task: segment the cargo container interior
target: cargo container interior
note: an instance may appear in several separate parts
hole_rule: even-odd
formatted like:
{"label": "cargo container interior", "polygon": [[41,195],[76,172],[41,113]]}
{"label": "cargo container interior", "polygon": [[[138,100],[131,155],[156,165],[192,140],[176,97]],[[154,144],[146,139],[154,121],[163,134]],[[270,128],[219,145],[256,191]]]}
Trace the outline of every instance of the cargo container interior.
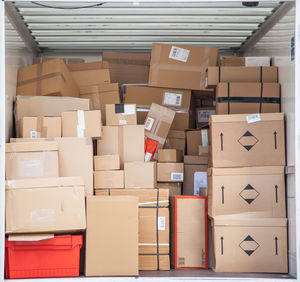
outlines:
{"label": "cargo container interior", "polygon": [[[141,272],[138,278],[129,277],[117,278],[73,278],[97,281],[151,281],[192,280],[196,281],[221,280],[262,280],[279,281],[299,278],[300,264],[299,258],[300,252],[300,196],[296,190],[300,183],[299,173],[296,165],[300,159],[300,113],[294,110],[300,106],[299,93],[300,62],[299,58],[300,46],[300,4],[295,1],[280,2],[276,1],[260,1],[258,7],[244,7],[241,1],[172,1],[168,2],[156,1],[126,1],[122,2],[110,1],[101,2],[69,1],[36,2],[24,1],[0,1],[0,113],[1,117],[0,136],[0,152],[1,156],[0,169],[0,180],[2,189],[0,189],[0,280],[4,279],[4,248],[5,196],[4,192],[5,166],[5,144],[13,134],[13,103],[16,93],[17,68],[30,65],[34,56],[67,57],[81,57],[88,61],[101,60],[101,51],[151,52],[151,42],[216,46],[220,48],[220,55],[272,56],[273,64],[279,67],[279,81],[281,85],[281,107],[286,119],[286,183],[288,226],[288,252],[289,274],[284,275],[274,274],[218,273],[209,270],[176,270],[155,272],[147,271]],[[80,6],[82,9],[69,9]],[[69,278],[64,281],[74,280]]]}

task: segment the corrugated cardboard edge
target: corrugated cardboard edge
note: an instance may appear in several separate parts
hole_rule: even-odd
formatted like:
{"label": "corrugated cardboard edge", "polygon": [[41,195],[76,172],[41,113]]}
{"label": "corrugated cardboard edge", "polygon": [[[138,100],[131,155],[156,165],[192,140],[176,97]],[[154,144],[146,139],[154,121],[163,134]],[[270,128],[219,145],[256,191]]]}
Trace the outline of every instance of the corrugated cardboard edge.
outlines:
{"label": "corrugated cardboard edge", "polygon": [[[210,116],[210,123],[220,123],[239,122],[247,122],[247,116],[252,115],[250,114],[234,114],[230,115],[214,115]],[[270,121],[280,121],[284,120],[284,113],[261,113],[260,115],[261,121],[259,122]]]}
{"label": "corrugated cardboard edge", "polygon": [[209,168],[207,172],[208,172],[208,176],[219,176],[240,175],[267,175],[280,174],[284,174],[284,166],[261,166],[259,167],[249,167],[229,168]]}
{"label": "corrugated cardboard edge", "polygon": [[287,225],[287,218],[272,218],[262,217],[262,215],[265,215],[264,212],[259,212],[255,213],[247,213],[230,215],[220,216],[215,216],[212,220],[212,224],[215,226],[236,226],[257,227],[286,227]]}
{"label": "corrugated cardboard edge", "polygon": [[6,153],[10,153],[27,152],[49,151],[58,151],[58,146],[57,142],[34,142],[34,139],[33,142],[29,142],[11,143],[6,143]]}

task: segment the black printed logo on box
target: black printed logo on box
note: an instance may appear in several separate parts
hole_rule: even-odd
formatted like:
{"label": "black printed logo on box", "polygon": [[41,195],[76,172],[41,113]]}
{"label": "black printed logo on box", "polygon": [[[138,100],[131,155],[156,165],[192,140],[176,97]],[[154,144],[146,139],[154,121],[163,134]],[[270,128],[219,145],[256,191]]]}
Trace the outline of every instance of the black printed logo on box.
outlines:
{"label": "black printed logo on box", "polygon": [[250,256],[258,249],[260,245],[249,235],[239,244],[239,247],[249,256]]}
{"label": "black printed logo on box", "polygon": [[240,138],[238,141],[247,151],[250,151],[255,145],[259,140],[249,131],[246,131]]}
{"label": "black printed logo on box", "polygon": [[242,198],[249,204],[251,204],[260,194],[254,187],[249,184],[239,193],[239,194],[241,198]]}

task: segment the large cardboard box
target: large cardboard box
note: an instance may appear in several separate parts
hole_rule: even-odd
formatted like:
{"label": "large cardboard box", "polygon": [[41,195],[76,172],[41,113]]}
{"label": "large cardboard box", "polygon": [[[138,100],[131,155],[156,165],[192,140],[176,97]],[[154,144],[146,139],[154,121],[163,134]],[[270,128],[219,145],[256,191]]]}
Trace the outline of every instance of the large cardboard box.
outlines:
{"label": "large cardboard box", "polygon": [[125,162],[124,165],[124,170],[125,188],[155,188],[156,186],[156,162]]}
{"label": "large cardboard box", "polygon": [[199,145],[208,146],[209,139],[208,136],[208,129],[202,129],[198,130],[194,130],[188,131],[186,132],[187,148],[187,154],[190,155],[198,155],[198,149]]}
{"label": "large cardboard box", "polygon": [[124,188],[124,171],[122,170],[105,170],[101,171],[95,171],[94,174],[94,189],[106,189],[108,188],[113,189]]}
{"label": "large cardboard box", "polygon": [[216,108],[216,114],[232,114],[261,113],[265,113],[280,112],[280,83],[219,83],[216,90],[216,97],[217,101]]}
{"label": "large cardboard box", "polygon": [[212,221],[215,264],[213,270],[217,272],[259,272],[282,273],[287,273],[288,269],[287,262],[287,220],[283,218],[259,218],[239,217],[235,216],[217,216]]}
{"label": "large cardboard box", "polygon": [[176,196],[170,198],[171,210],[170,208],[171,222],[171,267],[177,269],[208,269],[207,230],[207,201],[206,197],[192,196]]}
{"label": "large cardboard box", "polygon": [[274,217],[275,218],[286,218],[285,193],[285,178],[283,166],[265,166],[263,167],[252,167],[230,168],[209,168],[208,173],[208,215],[212,217],[222,215],[246,213],[250,216],[258,216],[266,218]]}
{"label": "large cardboard box", "polygon": [[223,66],[244,66],[249,67],[254,66],[252,67],[263,66],[270,66],[271,64],[271,58],[269,57],[222,57],[220,61],[220,65]]}
{"label": "large cardboard box", "polygon": [[164,146],[165,149],[174,149],[181,150],[184,154],[185,152],[186,139],[185,136],[185,131],[170,130],[167,136]]}
{"label": "large cardboard box", "polygon": [[20,137],[23,138],[48,138],[61,137],[61,117],[43,117],[39,116],[41,117],[24,117],[21,119],[20,126]]}
{"label": "large cardboard box", "polygon": [[15,180],[10,180],[6,182],[6,233],[35,233],[39,232],[62,233],[84,230],[86,226],[85,215],[85,206],[84,183],[82,177],[61,177],[59,178],[42,178]]}
{"label": "large cardboard box", "polygon": [[120,164],[122,169],[124,166],[124,162],[144,161],[144,125],[129,125],[120,127],[114,126],[104,126],[101,140],[97,140],[97,154],[99,155],[120,154]]}
{"label": "large cardboard box", "polygon": [[6,147],[5,168],[6,180],[17,179],[33,178],[54,177],[58,177],[59,175],[58,150],[58,146],[57,142],[24,142],[20,143],[7,143]]}
{"label": "large cardboard box", "polygon": [[94,169],[95,171],[108,170],[119,170],[120,168],[120,158],[118,154],[112,154],[110,155],[94,156]]}
{"label": "large cardboard box", "polygon": [[251,82],[270,83],[274,83],[278,82],[278,68],[274,66],[272,67],[248,67],[224,66],[222,67],[208,67],[207,74],[206,87],[216,87],[218,83],[223,82]]}
{"label": "large cardboard box", "polygon": [[231,167],[254,166],[285,166],[285,150],[284,113],[265,113],[267,114],[245,115],[247,114],[223,115],[215,115],[210,118],[210,135],[211,145],[210,156],[211,167]]}
{"label": "large cardboard box", "polygon": [[89,137],[100,138],[102,135],[102,127],[101,112],[100,110],[88,111],[83,111],[79,110],[79,111],[62,112],[62,137]]}
{"label": "large cardboard box", "polygon": [[136,125],[137,123],[136,105],[134,104],[106,104],[106,124],[109,126],[130,125]]}
{"label": "large cardboard box", "polygon": [[166,163],[170,163],[175,162],[179,163],[183,162],[183,153],[181,150],[171,149],[159,149],[158,152],[158,162]]}
{"label": "large cardboard box", "polygon": [[114,189],[110,190],[106,189],[107,190],[95,190],[96,196],[104,196],[108,195],[113,196],[134,196],[138,197],[139,207],[139,270],[170,270],[169,249],[169,193],[167,189]]}
{"label": "large cardboard box", "polygon": [[184,180],[184,164],[182,163],[157,163],[157,181],[160,182],[183,182]]}
{"label": "large cardboard box", "polygon": [[17,88],[16,95],[43,96],[47,95],[54,96],[58,96],[79,97],[79,90],[69,71],[67,67],[61,58],[50,60],[49,61],[18,69]]}
{"label": "large cardboard box", "polygon": [[161,87],[166,87],[184,89],[193,89],[198,90],[205,89],[205,73],[208,66],[217,66],[218,58],[218,48],[214,47],[207,47],[195,46],[181,45],[165,44],[153,43],[152,48],[150,69],[148,86]]}
{"label": "large cardboard box", "polygon": [[139,266],[138,263],[138,198],[131,196],[92,196],[87,198],[87,222],[86,243],[85,266],[85,276],[125,276],[138,275]]}
{"label": "large cardboard box", "polygon": [[172,196],[182,195],[182,183],[180,182],[157,182],[156,187],[159,189],[168,189],[169,191],[169,195]]}
{"label": "large cardboard box", "polygon": [[109,52],[102,52],[102,60],[109,62],[109,67],[111,79],[112,82],[118,82],[121,86],[121,84],[138,83],[148,83],[149,72],[150,58],[150,54],[142,53],[131,53]]}

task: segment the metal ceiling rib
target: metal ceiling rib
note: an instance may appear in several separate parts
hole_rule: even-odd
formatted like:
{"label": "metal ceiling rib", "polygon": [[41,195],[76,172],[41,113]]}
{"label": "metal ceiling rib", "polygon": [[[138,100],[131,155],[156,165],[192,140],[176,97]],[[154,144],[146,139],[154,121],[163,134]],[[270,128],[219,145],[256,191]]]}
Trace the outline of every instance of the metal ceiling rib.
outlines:
{"label": "metal ceiling rib", "polygon": [[[197,2],[138,2],[105,2],[100,6],[77,9],[69,9],[100,4],[102,2],[70,2],[44,1],[35,3],[27,1],[14,2],[14,4],[35,41],[41,50],[54,51],[76,50],[80,51],[85,50],[95,51],[114,50],[151,51],[151,42],[157,42],[211,46],[217,46],[222,50],[238,50],[247,40],[281,5],[281,1],[261,1],[258,7],[244,7],[241,2],[232,1],[226,2],[201,1]],[[285,22],[281,30],[288,28],[289,22]],[[56,7],[51,8],[46,6]]]}

